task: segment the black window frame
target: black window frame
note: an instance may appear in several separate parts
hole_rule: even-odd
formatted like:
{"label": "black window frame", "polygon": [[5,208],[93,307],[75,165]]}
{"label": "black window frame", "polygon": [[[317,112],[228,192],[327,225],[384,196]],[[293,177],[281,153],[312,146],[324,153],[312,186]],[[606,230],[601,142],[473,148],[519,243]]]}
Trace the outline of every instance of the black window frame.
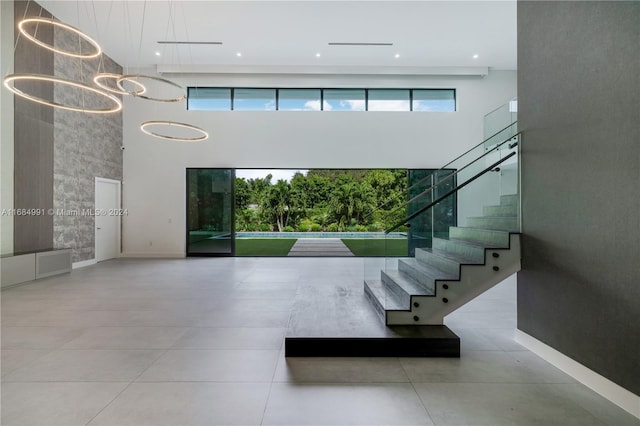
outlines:
{"label": "black window frame", "polygon": [[[458,111],[457,96],[457,88],[367,88],[355,87],[351,88],[323,87],[239,87],[217,86],[189,86],[187,89],[187,99],[186,106],[187,110],[200,111],[228,111],[226,110],[217,110],[195,109],[189,108],[189,100],[191,91],[199,89],[219,89],[230,90],[229,94],[230,98],[230,107],[229,111],[237,111],[235,103],[236,93],[236,89],[249,90],[258,90],[263,89],[275,91],[275,110],[264,110],[269,112],[276,111],[287,111],[291,112],[291,110],[280,110],[279,106],[280,96],[280,90],[320,90],[320,110],[301,110],[304,112],[318,112],[325,111],[324,104],[325,99],[324,94],[325,90],[364,90],[364,97],[365,107],[363,111],[350,111],[353,112],[369,112],[369,102],[370,98],[369,93],[370,90],[378,91],[391,90],[407,90],[409,93],[409,109],[406,111],[395,111],[398,112],[408,112],[449,113]],[[453,93],[453,110],[441,111],[414,111],[414,91],[445,91]],[[261,110],[239,110],[242,111],[263,111]],[[348,111],[336,111],[339,112],[350,112]],[[373,111],[376,112],[387,112],[385,111]]]}

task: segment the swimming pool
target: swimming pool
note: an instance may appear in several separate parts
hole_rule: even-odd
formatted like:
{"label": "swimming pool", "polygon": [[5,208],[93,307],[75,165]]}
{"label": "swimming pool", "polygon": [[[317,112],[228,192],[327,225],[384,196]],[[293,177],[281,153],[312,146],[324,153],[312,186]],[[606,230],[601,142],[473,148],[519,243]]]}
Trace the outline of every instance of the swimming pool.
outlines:
{"label": "swimming pool", "polygon": [[[385,238],[385,232],[236,232],[236,238],[348,238],[366,239],[373,238]],[[406,233],[396,232],[386,235],[387,238],[406,238]]]}

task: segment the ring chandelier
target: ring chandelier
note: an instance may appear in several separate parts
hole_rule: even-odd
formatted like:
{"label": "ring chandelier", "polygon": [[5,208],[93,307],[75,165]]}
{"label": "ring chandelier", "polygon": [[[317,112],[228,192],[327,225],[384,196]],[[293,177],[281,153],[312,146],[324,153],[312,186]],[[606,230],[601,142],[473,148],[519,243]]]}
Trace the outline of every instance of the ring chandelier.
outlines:
{"label": "ring chandelier", "polygon": [[[26,38],[44,48],[59,54],[70,56],[83,59],[88,59],[98,57],[102,52],[102,50],[98,43],[90,37],[78,29],[67,24],[50,19],[37,17],[39,18],[26,18],[19,22],[18,27],[21,34]],[[93,47],[93,51],[85,54],[62,50],[55,47],[40,40],[26,30],[24,25],[32,23],[49,25],[74,33],[87,42]]]}
{"label": "ring chandelier", "polygon": [[134,80],[128,80],[138,88],[132,91],[121,90],[115,89],[105,84],[105,81],[110,80],[114,80],[117,87],[117,80],[123,76],[121,74],[105,73],[99,73],[94,76],[93,80],[96,85],[102,89],[110,92],[122,95],[131,95],[138,96],[146,92],[146,87],[142,84]]}
{"label": "ring chandelier", "polygon": [[[6,88],[15,94],[23,98],[45,105],[72,111],[100,114],[119,112],[122,108],[122,102],[115,96],[80,82],[54,76],[38,74],[12,74],[4,77],[4,84]],[[15,87],[15,81],[41,81],[64,85],[73,87],[102,96],[114,105],[109,108],[87,108],[81,105],[73,105],[58,103],[52,100],[48,100],[25,92]]]}
{"label": "ring chandelier", "polygon": [[[201,128],[184,123],[160,120],[162,121],[147,121],[141,124],[140,128],[142,132],[154,137],[173,141],[192,142],[203,141],[209,138],[209,134]],[[203,135],[190,138],[188,137],[177,137],[152,131],[147,128],[154,126],[160,126],[179,127],[195,131]]]}
{"label": "ring chandelier", "polygon": [[141,84],[136,80],[148,80],[157,81],[174,87],[184,91],[184,89],[179,85],[171,81],[159,77],[137,74],[130,74],[128,75],[124,75],[117,79],[117,87],[122,91],[143,99],[161,102],[180,102],[186,99],[186,94],[183,93],[181,96],[174,98],[157,98],[142,94],[138,94],[134,91],[127,91],[123,86],[124,81]]}

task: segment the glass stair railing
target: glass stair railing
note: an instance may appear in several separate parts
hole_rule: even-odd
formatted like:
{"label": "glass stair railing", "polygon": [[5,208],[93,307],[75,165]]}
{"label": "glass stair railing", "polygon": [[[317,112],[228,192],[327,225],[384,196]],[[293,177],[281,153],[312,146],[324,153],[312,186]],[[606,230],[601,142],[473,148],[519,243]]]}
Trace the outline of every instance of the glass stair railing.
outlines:
{"label": "glass stair railing", "polygon": [[365,259],[365,293],[388,325],[442,324],[444,316],[518,270],[520,266],[519,234],[520,230],[519,171],[519,135],[516,122],[508,125],[481,143],[433,173],[426,179],[411,186],[407,194],[408,200],[393,211],[402,212],[406,218],[385,231],[385,257]]}
{"label": "glass stair railing", "polygon": [[408,199],[415,197],[431,187],[436,183],[450,175],[452,171],[459,169],[493,148],[500,143],[514,136],[518,131],[518,125],[517,121],[508,124],[487,137],[480,143],[454,159],[437,170],[427,174],[424,178],[416,179],[412,182],[408,188],[399,195],[386,201],[369,212],[365,217],[365,219],[375,215],[377,211],[386,210],[397,210],[392,206],[397,206]]}

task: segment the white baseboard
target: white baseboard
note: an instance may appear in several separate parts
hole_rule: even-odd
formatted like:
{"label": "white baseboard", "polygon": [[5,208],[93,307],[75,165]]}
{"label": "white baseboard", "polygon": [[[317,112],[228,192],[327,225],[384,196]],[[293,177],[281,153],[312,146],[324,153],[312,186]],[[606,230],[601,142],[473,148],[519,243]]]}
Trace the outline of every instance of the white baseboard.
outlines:
{"label": "white baseboard", "polygon": [[93,265],[97,263],[96,259],[94,258],[95,259],[91,259],[83,261],[72,263],[72,269],[76,269],[88,266]]}
{"label": "white baseboard", "polygon": [[159,253],[137,252],[129,252],[125,253],[122,253],[121,257],[128,258],[184,258],[185,254],[181,252],[177,253],[167,252],[169,253]]}
{"label": "white baseboard", "polygon": [[520,344],[583,384],[636,417],[640,418],[640,396],[636,395],[590,369],[524,332],[520,330],[516,329],[514,338],[516,342]]}

